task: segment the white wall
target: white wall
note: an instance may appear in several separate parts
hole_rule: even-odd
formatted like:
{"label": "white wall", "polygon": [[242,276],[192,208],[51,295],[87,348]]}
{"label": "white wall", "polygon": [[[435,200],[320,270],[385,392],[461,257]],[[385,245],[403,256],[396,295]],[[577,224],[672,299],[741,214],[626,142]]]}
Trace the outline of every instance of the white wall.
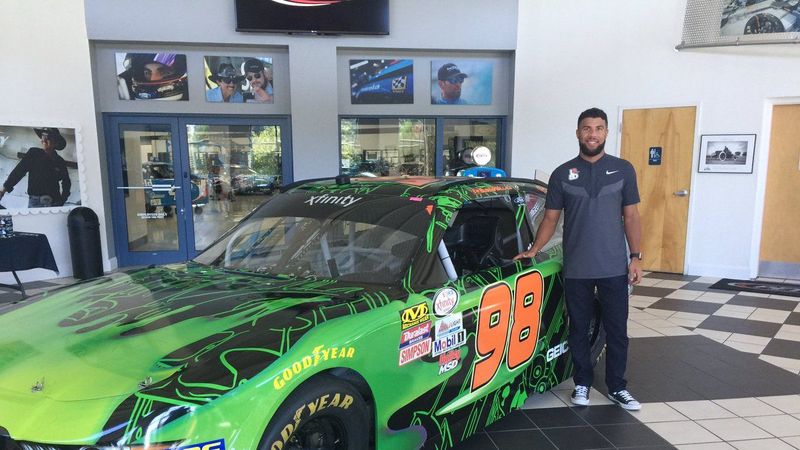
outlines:
{"label": "white wall", "polygon": [[[80,170],[89,176],[89,183],[82,186],[84,205],[93,209],[101,219],[101,230],[105,227],[104,218],[103,187],[100,178],[100,158],[98,148],[90,60],[82,0],[28,0],[24,1],[0,0],[0,59],[3,65],[0,74],[0,123],[9,125],[40,126],[59,125],[77,129],[83,158],[79,156]],[[60,276],[70,276],[72,270],[67,231],[67,212],[49,213],[33,210],[13,217],[15,230],[43,233],[47,235],[60,271]],[[23,281],[52,278],[56,275],[42,268],[19,273]],[[101,233],[105,270],[110,269],[105,235]],[[14,282],[9,272],[0,275],[0,283]]]}
{"label": "white wall", "polygon": [[[685,272],[689,274],[746,278],[756,275],[768,144],[763,138],[770,128],[764,114],[772,100],[800,96],[800,86],[795,75],[800,69],[800,46],[731,48],[713,50],[677,52],[674,48],[681,38],[685,0],[574,0],[567,2],[528,0],[520,2],[516,61],[512,166],[514,176],[530,176],[536,167],[551,171],[558,165],[577,154],[577,145],[574,133],[577,115],[587,107],[598,106],[609,114],[611,130],[606,149],[613,154],[619,154],[618,115],[623,108],[698,105],[697,139],[695,145]],[[699,135],[716,133],[758,134],[754,174],[696,174]]]}

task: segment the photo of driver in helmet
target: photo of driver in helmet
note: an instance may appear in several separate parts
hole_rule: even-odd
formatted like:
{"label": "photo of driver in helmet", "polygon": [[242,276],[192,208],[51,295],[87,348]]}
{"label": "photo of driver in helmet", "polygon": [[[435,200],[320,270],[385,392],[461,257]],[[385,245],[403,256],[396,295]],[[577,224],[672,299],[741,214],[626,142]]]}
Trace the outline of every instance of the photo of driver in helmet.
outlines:
{"label": "photo of driver in helmet", "polygon": [[188,101],[188,81],[186,59],[186,55],[171,53],[116,53],[119,96],[120,100],[173,100]]}

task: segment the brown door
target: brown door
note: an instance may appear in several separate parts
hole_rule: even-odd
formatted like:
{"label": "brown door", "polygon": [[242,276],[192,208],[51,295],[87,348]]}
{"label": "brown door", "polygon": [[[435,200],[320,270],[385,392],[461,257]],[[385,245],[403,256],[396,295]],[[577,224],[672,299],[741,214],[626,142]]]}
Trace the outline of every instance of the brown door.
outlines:
{"label": "brown door", "polygon": [[800,121],[800,105],[780,105],[773,108],[772,124],[761,243],[759,276],[790,278],[800,278],[800,144],[797,138],[797,125]]}
{"label": "brown door", "polygon": [[[636,169],[641,201],[639,208],[642,219],[642,235],[643,269],[653,271],[683,273],[690,187],[695,129],[695,107],[680,107],[674,108],[632,109],[623,111],[621,157],[631,162]],[[651,153],[657,153],[660,148],[660,164],[650,160]]]}

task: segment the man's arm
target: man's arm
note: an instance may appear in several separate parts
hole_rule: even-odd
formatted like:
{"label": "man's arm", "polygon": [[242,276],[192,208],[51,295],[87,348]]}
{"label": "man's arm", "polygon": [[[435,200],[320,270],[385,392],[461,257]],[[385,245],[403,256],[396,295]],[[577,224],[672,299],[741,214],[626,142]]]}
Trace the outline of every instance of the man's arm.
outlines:
{"label": "man's arm", "polygon": [[544,217],[537,230],[535,241],[529,249],[517,255],[512,259],[516,260],[526,258],[533,258],[547,243],[553,235],[561,214],[561,210],[553,209],[545,209]]}
{"label": "man's arm", "polygon": [[[641,222],[637,204],[632,204],[623,207],[624,229],[629,249],[631,253],[639,253],[641,250]],[[641,261],[637,258],[631,258],[628,275],[630,284],[638,284],[641,280],[642,276]]]}

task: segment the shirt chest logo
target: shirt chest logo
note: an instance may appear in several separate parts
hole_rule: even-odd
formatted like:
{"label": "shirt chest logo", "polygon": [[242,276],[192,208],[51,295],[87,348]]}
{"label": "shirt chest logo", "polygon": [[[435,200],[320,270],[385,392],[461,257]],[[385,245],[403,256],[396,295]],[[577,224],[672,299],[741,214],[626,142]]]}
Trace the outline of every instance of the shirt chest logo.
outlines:
{"label": "shirt chest logo", "polygon": [[570,168],[569,171],[568,180],[571,181],[577,180],[579,177],[579,170],[576,168]]}

